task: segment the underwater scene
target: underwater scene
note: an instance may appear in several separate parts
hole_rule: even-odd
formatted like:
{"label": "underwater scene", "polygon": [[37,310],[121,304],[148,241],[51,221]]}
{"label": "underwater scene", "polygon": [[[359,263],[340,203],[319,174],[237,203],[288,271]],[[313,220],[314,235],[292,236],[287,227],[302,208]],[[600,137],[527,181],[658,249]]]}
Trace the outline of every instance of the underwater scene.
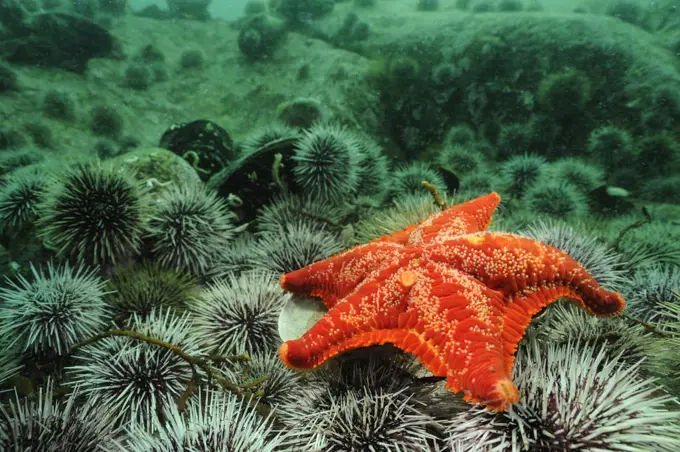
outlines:
{"label": "underwater scene", "polygon": [[680,451],[680,0],[0,0],[0,452],[239,452]]}

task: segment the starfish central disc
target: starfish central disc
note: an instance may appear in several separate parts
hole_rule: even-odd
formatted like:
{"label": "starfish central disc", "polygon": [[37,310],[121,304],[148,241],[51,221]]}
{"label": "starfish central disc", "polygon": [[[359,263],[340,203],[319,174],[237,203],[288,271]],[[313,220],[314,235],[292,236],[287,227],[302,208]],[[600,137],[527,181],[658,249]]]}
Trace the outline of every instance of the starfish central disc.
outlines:
{"label": "starfish central disc", "polygon": [[466,401],[482,404],[491,409],[504,411],[519,400],[519,392],[511,380],[515,351],[532,317],[547,305],[562,297],[570,298],[592,314],[602,316],[616,315],[624,308],[624,302],[620,294],[604,290],[579,263],[560,250],[530,239],[510,234],[485,232],[500,201],[496,192],[442,211],[409,228],[354,248],[280,277],[282,288],[297,294],[319,296],[330,311],[299,339],[285,342],[279,349],[279,357],[286,366],[293,368],[313,368],[342,352],[356,348],[389,343],[416,356],[434,375],[446,378],[448,388],[455,392],[462,392]]}

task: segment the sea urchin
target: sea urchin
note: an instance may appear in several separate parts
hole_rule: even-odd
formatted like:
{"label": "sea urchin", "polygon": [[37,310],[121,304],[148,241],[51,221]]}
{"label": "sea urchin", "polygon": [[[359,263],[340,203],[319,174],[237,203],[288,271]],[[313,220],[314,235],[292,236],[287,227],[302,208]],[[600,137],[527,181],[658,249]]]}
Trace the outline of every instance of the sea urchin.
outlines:
{"label": "sea urchin", "polygon": [[114,262],[122,255],[137,252],[141,244],[142,233],[146,218],[146,197],[136,182],[120,172],[93,165],[78,165],[57,179],[40,208],[41,217],[39,221],[41,232],[46,242],[57,250],[58,254],[97,264]]}
{"label": "sea urchin", "polygon": [[217,197],[215,193],[202,188],[182,187],[166,191],[161,196],[149,224],[149,237],[153,245],[153,252],[158,262],[167,267],[191,272],[198,275],[208,270],[219,253],[225,249],[232,237],[234,216],[223,199]]}
{"label": "sea urchin", "polygon": [[290,296],[281,289],[276,275],[258,272],[246,272],[238,276],[228,275],[224,280],[218,281],[204,290],[202,294],[190,304],[195,316],[195,332],[213,353],[222,354],[252,353],[273,351],[279,343],[277,328],[279,313]]}
{"label": "sea urchin", "polygon": [[10,281],[8,287],[0,288],[0,296],[4,301],[0,306],[0,337],[12,337],[21,349],[34,352],[61,355],[67,354],[71,346],[99,332],[105,327],[108,310],[103,299],[105,282],[96,276],[95,272],[81,267],[74,269],[67,265],[56,267],[50,264],[45,272],[32,268],[32,276],[30,280],[20,275],[17,281]]}

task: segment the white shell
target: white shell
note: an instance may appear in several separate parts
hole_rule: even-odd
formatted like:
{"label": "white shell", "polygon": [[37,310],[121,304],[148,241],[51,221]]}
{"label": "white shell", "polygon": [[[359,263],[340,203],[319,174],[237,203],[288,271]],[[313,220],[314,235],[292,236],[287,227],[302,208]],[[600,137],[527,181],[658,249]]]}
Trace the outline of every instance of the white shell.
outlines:
{"label": "white shell", "polygon": [[317,322],[328,311],[321,300],[313,297],[302,297],[292,296],[283,308],[279,317],[278,326],[278,331],[282,341],[294,340],[299,338]]}

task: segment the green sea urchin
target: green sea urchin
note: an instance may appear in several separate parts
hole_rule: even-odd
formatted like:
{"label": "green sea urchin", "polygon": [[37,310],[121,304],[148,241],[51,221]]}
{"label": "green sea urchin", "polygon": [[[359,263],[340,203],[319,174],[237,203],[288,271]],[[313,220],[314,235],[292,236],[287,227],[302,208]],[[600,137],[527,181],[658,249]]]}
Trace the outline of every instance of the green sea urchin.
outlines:
{"label": "green sea urchin", "polygon": [[393,200],[392,205],[385,209],[378,212],[374,215],[361,221],[355,226],[357,243],[365,243],[385,235],[391,234],[423,220],[440,210],[428,193],[419,193],[421,194],[404,195]]}
{"label": "green sea urchin", "polygon": [[254,132],[246,139],[242,146],[241,155],[250,155],[264,147],[280,141],[289,140],[293,141],[300,137],[300,133],[297,129],[281,123],[273,123],[262,129]]}
{"label": "green sea urchin", "polygon": [[287,368],[283,365],[274,352],[253,354],[248,362],[239,362],[224,370],[230,380],[238,384],[247,385],[266,377],[266,379],[262,384],[252,387],[250,390],[259,402],[278,408],[282,403],[294,404],[299,401],[299,397],[302,396],[301,385],[302,378],[300,373]]}
{"label": "green sea urchin", "polygon": [[373,138],[365,134],[357,134],[357,140],[361,155],[362,156],[358,171],[358,184],[356,190],[358,196],[382,197],[388,189],[388,176],[390,165],[388,158],[384,155],[383,150]]}
{"label": "green sea urchin", "polygon": [[342,207],[330,206],[318,199],[290,194],[278,197],[262,208],[259,212],[256,223],[257,229],[260,233],[277,233],[293,224],[305,223],[318,229],[328,226],[328,224],[339,224],[346,213],[346,208]]}
{"label": "green sea urchin", "polygon": [[20,360],[20,353],[12,342],[13,338],[5,337],[7,338],[0,339],[0,349],[4,351],[0,356],[0,387],[2,387],[19,373],[23,367]]}
{"label": "green sea urchin", "polygon": [[288,224],[274,231],[265,232],[258,235],[257,240],[253,248],[253,264],[259,268],[267,270],[277,274],[286,273],[302,268],[315,262],[329,257],[334,254],[342,251],[344,247],[338,236],[322,228],[314,227],[314,224],[307,221]]}
{"label": "green sea urchin", "polygon": [[142,318],[146,318],[153,310],[165,308],[181,311],[186,307],[187,302],[195,287],[196,279],[189,274],[166,269],[155,263],[147,262],[124,268],[120,268],[110,277],[109,288],[113,291],[107,298],[114,314],[119,319],[126,319],[135,314]]}
{"label": "green sea urchin", "polygon": [[136,253],[141,245],[143,231],[147,217],[147,199],[138,183],[125,175],[112,169],[91,165],[77,165],[58,178],[39,208],[41,217],[38,224],[45,241],[62,256],[74,258],[96,264],[105,263],[113,263],[122,256]]}
{"label": "green sea urchin", "polygon": [[395,169],[392,174],[390,190],[393,196],[398,197],[420,193],[426,193],[426,189],[422,184],[423,181],[427,181],[436,187],[439,192],[443,193],[447,192],[447,186],[440,172],[425,163],[418,161],[413,162],[403,165]]}
{"label": "green sea urchin", "polygon": [[330,202],[340,202],[355,191],[359,181],[358,177],[359,165],[362,155],[355,135],[349,132],[344,128],[336,125],[318,124],[307,131],[297,143],[293,159],[295,163],[293,170],[296,181],[309,196]]}
{"label": "green sea urchin", "polygon": [[38,218],[38,205],[44,200],[47,190],[47,183],[42,173],[34,171],[18,171],[11,175],[7,182],[0,190],[0,228],[13,236],[32,228]]}
{"label": "green sea urchin", "polygon": [[570,183],[580,191],[586,195],[595,189],[605,184],[605,178],[604,171],[599,167],[577,158],[565,158],[552,163],[548,168],[546,172],[546,177],[559,182]]}
{"label": "green sea urchin", "polygon": [[439,155],[439,164],[444,167],[448,168],[453,171],[456,175],[461,176],[482,172],[485,170],[485,159],[484,155],[473,147],[469,147],[464,145],[452,145],[443,149]]}
{"label": "green sea urchin", "polygon": [[634,158],[633,145],[633,140],[631,135],[627,130],[613,126],[605,126],[593,130],[588,137],[587,148],[588,153],[595,159],[600,162],[608,169],[613,169],[625,162],[625,160]]}
{"label": "green sea urchin", "polygon": [[512,157],[500,165],[500,177],[507,191],[511,196],[519,198],[523,197],[530,188],[541,178],[547,167],[547,161],[542,157],[530,154],[525,154]]}
{"label": "green sea urchin", "polygon": [[524,200],[530,209],[538,215],[546,215],[554,218],[565,219],[582,217],[588,212],[589,208],[587,198],[573,184],[561,182],[554,180],[546,179],[540,180],[527,191]]}
{"label": "green sea urchin", "polygon": [[237,276],[246,271],[252,270],[254,266],[253,262],[255,241],[254,235],[246,232],[240,235],[230,244],[229,248],[223,251],[216,260],[206,276],[212,281],[223,279],[231,275]]}

